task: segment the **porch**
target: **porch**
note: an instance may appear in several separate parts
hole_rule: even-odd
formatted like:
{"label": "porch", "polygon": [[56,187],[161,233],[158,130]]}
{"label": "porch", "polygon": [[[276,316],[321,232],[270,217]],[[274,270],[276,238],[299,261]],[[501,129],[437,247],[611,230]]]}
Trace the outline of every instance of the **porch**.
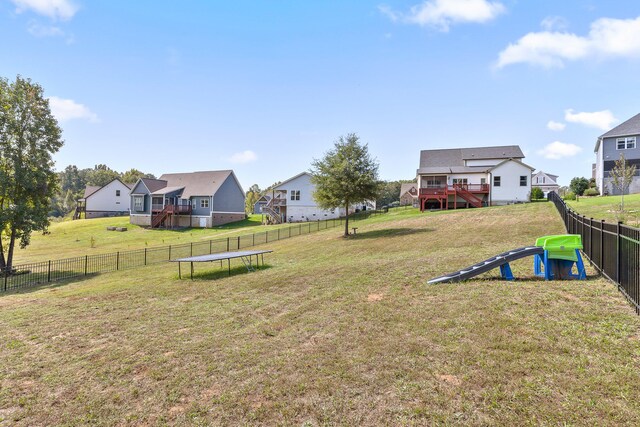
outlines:
{"label": "porch", "polygon": [[[489,184],[478,184],[456,183],[451,185],[434,185],[419,189],[419,193],[420,207],[421,211],[426,210],[428,204],[435,205],[440,209],[457,209],[459,204],[462,207],[482,207],[488,205],[488,197],[490,190]],[[464,200],[459,203],[459,199]]]}

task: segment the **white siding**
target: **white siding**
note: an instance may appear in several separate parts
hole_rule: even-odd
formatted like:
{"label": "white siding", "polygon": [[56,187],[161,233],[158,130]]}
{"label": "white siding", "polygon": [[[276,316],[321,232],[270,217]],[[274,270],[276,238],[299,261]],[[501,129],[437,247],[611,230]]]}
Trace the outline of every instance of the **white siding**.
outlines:
{"label": "white siding", "polygon": [[475,166],[494,166],[498,164],[504,160],[505,159],[480,159],[476,160],[466,160],[465,162],[466,166],[470,167]]}
{"label": "white siding", "polygon": [[[89,196],[86,200],[86,210],[89,211],[112,212],[128,212],[130,208],[130,202],[131,198],[129,195],[130,189],[118,180],[114,180]],[[120,195],[116,197],[116,191],[120,190]]]}
{"label": "white siding", "polygon": [[[492,204],[503,204],[529,201],[531,186],[531,169],[524,165],[515,161],[508,161],[492,170],[491,189],[491,200]],[[520,186],[520,176],[527,176],[527,186]],[[500,176],[501,185],[498,187],[494,186],[494,177]]]}
{"label": "white siding", "polygon": [[[311,221],[322,219],[339,218],[339,212],[336,208],[332,213],[331,210],[324,210],[318,207],[313,197],[315,187],[311,182],[311,175],[305,173],[298,177],[282,184],[274,188],[277,190],[286,190],[286,222]],[[292,191],[300,191],[300,200],[291,200]]]}
{"label": "white siding", "polygon": [[467,184],[482,184],[481,180],[484,178],[486,180],[485,184],[488,184],[488,173],[479,173],[471,174],[454,174],[448,175],[447,180],[448,185],[453,185],[453,179],[467,179]]}
{"label": "white siding", "polygon": [[601,194],[603,194],[605,189],[604,186],[604,168],[603,161],[604,141],[601,141],[599,145],[598,151],[596,153],[596,185]]}

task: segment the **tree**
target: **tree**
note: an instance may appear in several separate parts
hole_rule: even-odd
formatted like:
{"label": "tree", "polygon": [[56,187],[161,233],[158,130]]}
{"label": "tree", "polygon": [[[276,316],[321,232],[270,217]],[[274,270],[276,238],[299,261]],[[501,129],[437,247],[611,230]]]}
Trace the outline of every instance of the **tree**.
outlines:
{"label": "tree", "polygon": [[254,183],[249,189],[246,193],[245,204],[245,213],[249,214],[253,213],[254,206],[255,204],[261,196],[261,191],[258,185]]}
{"label": "tree", "polygon": [[621,190],[621,206],[620,210],[624,212],[624,195],[625,191],[631,183],[636,171],[636,165],[629,165],[626,160],[622,152],[619,159],[615,161],[614,167],[610,172],[610,176],[612,179],[612,185]]}
{"label": "tree", "polygon": [[152,174],[144,173],[134,168],[133,168],[128,171],[122,173],[121,178],[124,183],[130,184],[134,184],[141,178],[146,178],[155,179],[155,176]]}
{"label": "tree", "polygon": [[577,196],[582,196],[584,192],[588,187],[589,189],[589,182],[586,178],[582,177],[574,177],[570,182],[569,186],[572,192],[573,191]]}
{"label": "tree", "polygon": [[530,196],[531,200],[536,200],[543,199],[544,197],[544,193],[542,189],[538,187],[534,187],[531,189],[531,193]]}
{"label": "tree", "polygon": [[15,243],[19,242],[21,248],[28,246],[33,231],[46,231],[49,224],[48,215],[52,196],[56,194],[58,183],[57,175],[53,169],[54,163],[51,156],[62,147],[61,131],[56,120],[50,111],[49,102],[44,96],[42,87],[28,79],[17,76],[14,83],[0,77],[0,270],[4,269],[6,275],[12,271]]}
{"label": "tree", "polygon": [[345,231],[344,236],[348,236],[348,229],[349,207],[356,203],[361,203],[367,200],[374,200],[378,197],[380,186],[378,179],[378,163],[369,155],[367,145],[362,145],[357,135],[352,133],[340,137],[334,144],[334,148],[325,154],[321,160],[314,159],[311,171],[312,175],[311,181],[316,187],[314,198],[320,207],[326,209],[331,209],[342,206],[346,209]]}
{"label": "tree", "polygon": [[86,185],[96,186],[101,187],[107,184],[117,178],[120,178],[120,174],[103,164],[100,164],[95,166],[93,170],[90,170],[86,179]]}

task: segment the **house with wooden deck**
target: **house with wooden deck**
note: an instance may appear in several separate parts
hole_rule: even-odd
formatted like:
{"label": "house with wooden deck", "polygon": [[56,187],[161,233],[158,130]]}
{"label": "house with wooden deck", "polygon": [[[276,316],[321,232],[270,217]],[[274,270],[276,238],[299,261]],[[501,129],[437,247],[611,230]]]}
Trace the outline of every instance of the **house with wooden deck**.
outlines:
{"label": "house with wooden deck", "polygon": [[209,171],[165,174],[156,179],[140,178],[130,192],[131,206],[130,222],[134,224],[153,227],[164,227],[168,228],[179,227],[211,227],[245,219],[245,194],[233,171],[229,170]]}
{"label": "house with wooden deck", "polygon": [[76,208],[73,219],[81,219],[83,216],[88,219],[93,218],[128,215],[130,207],[129,191],[131,187],[117,178],[103,186],[86,186],[83,197],[78,199]]}
{"label": "house with wooden deck", "polygon": [[[315,186],[311,180],[312,174],[308,172],[303,172],[278,184],[267,190],[262,200],[267,201],[261,206],[261,212],[267,216],[268,222],[273,223],[314,221],[337,218],[347,215],[343,206],[330,209],[324,209],[320,208],[314,198]],[[349,209],[350,213],[363,210],[375,210],[375,201],[366,201],[365,202],[352,205]]]}
{"label": "house with wooden deck", "polygon": [[455,209],[461,207],[478,207],[525,202],[529,201],[531,186],[531,175],[534,168],[523,163],[524,155],[518,145],[503,146],[422,150],[420,154],[420,165],[417,171],[420,210],[433,209]]}

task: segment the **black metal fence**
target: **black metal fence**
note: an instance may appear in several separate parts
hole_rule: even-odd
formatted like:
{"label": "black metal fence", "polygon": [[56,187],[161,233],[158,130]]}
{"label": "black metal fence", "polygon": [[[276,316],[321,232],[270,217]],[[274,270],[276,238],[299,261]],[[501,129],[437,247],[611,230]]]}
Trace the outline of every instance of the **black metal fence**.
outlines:
{"label": "black metal fence", "polygon": [[[0,269],[0,292],[4,292],[51,282],[99,273],[109,272],[146,266],[184,257],[231,251],[289,238],[343,225],[344,218],[299,223],[286,227],[273,229],[261,232],[219,239],[135,250],[123,251],[113,253],[83,256],[71,258],[14,265],[10,272]],[[355,221],[382,213],[381,211],[369,210],[348,216],[350,221]]]}
{"label": "black metal fence", "polygon": [[640,315],[640,229],[628,226],[619,222],[614,224],[580,215],[568,208],[564,201],[554,192],[549,192],[549,198],[555,205],[563,219],[568,233],[581,235],[584,247],[583,252],[594,266],[598,270],[606,277],[618,285],[618,289],[622,292],[635,308],[636,312]]}

